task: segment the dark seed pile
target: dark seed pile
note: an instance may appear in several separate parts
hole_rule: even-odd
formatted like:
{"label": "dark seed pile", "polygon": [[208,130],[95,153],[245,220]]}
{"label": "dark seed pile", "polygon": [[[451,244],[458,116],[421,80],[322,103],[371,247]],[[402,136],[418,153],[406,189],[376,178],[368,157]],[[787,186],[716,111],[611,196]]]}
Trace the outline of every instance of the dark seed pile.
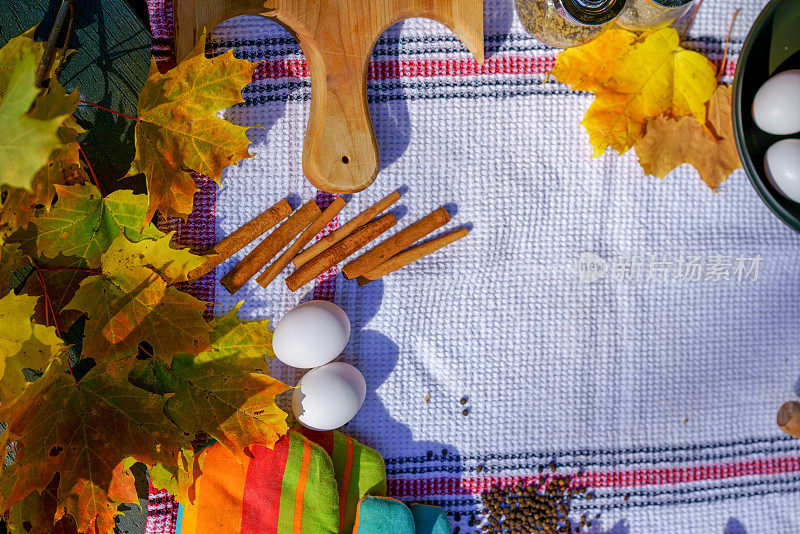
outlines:
{"label": "dark seed pile", "polygon": [[578,521],[569,518],[572,499],[579,494],[585,494],[588,500],[595,496],[591,493],[587,493],[586,489],[572,486],[573,477],[565,475],[551,477],[542,474],[538,480],[527,484],[519,480],[516,485],[503,488],[495,486],[481,495],[487,521],[479,528],[483,532],[540,533],[546,534],[583,532],[592,526],[592,522],[600,518],[600,513],[590,517],[582,515]]}

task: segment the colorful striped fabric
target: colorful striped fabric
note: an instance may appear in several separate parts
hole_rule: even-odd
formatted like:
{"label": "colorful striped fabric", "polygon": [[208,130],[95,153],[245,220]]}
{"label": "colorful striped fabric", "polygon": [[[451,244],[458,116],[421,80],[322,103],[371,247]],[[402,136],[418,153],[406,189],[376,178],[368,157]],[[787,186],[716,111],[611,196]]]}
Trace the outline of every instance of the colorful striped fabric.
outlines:
{"label": "colorful striped fabric", "polygon": [[180,534],[218,534],[222,533],[261,534],[320,534],[352,531],[358,500],[366,494],[385,495],[386,484],[384,464],[379,454],[340,432],[317,432],[293,430],[281,438],[272,450],[257,444],[235,456],[220,444],[213,444],[199,453],[203,473],[196,483],[194,504],[182,507],[177,524]]}
{"label": "colorful striped fabric", "polygon": [[307,429],[301,427],[300,432],[323,447],[332,459],[339,492],[339,532],[351,532],[355,521],[355,517],[359,500],[366,495],[381,496],[386,494],[386,473],[383,459],[377,451],[365,446],[349,436],[337,431],[329,432],[319,432]]}

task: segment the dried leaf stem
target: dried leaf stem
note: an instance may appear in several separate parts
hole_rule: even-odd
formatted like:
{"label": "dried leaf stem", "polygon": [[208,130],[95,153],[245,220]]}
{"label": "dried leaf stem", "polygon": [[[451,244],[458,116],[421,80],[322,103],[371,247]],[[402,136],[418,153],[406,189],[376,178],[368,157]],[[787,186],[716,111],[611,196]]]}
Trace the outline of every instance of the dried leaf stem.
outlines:
{"label": "dried leaf stem", "polygon": [[140,118],[131,116],[124,113],[113,110],[92,102],[88,101],[81,100],[80,103],[82,104],[91,106],[116,115],[138,122],[141,120]]}
{"label": "dried leaf stem", "polygon": [[724,73],[727,60],[727,56],[729,47],[732,30],[733,27],[740,11],[740,9],[736,9],[732,18],[727,34],[723,56],[717,74],[717,78],[720,78]]}
{"label": "dried leaf stem", "polygon": [[[53,326],[54,326],[56,335],[61,339],[63,338],[56,314],[51,301],[44,278],[42,270],[36,261],[32,258],[28,257],[29,261],[36,271],[42,288],[42,291],[45,302],[45,318],[46,326],[50,326],[49,322],[49,318],[52,314]],[[76,379],[71,365],[68,358],[65,358],[69,372],[73,379]]]}

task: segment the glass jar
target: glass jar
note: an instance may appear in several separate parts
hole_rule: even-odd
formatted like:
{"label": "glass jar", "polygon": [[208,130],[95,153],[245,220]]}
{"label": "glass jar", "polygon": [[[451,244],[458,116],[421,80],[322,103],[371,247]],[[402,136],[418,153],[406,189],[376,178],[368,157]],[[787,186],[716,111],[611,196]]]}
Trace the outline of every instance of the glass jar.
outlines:
{"label": "glass jar", "polygon": [[590,41],[605,30],[612,24],[624,7],[626,0],[516,0],[516,7],[521,20],[526,30],[543,43],[556,47],[563,48],[580,45]]}
{"label": "glass jar", "polygon": [[627,0],[627,4],[616,20],[616,24],[625,29],[633,31],[641,31],[668,26],[688,12],[697,0]]}

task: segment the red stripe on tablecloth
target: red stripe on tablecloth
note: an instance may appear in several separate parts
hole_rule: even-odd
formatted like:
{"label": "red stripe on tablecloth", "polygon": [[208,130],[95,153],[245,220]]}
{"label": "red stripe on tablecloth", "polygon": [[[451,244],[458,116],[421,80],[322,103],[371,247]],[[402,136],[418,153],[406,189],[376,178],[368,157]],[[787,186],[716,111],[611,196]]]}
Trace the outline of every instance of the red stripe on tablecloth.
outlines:
{"label": "red stripe on tablecloth", "polygon": [[250,462],[246,478],[242,505],[243,511],[241,525],[241,534],[277,534],[281,491],[283,479],[289,448],[289,438],[287,434],[277,441],[272,451],[261,445],[254,445],[250,447],[254,457]]}
{"label": "red stripe on tablecloth", "polygon": [[[485,76],[490,75],[544,75],[551,70],[555,62],[556,51],[540,56],[499,56],[487,59],[481,66],[473,58],[434,58],[383,60],[370,62],[367,80],[376,81],[405,78]],[[306,60],[302,58],[281,58],[262,61],[258,65],[253,77],[254,81],[287,78],[306,78],[310,76]],[[728,59],[722,75],[733,76],[736,65],[736,60]]]}
{"label": "red stripe on tablecloth", "polygon": [[[631,488],[655,485],[672,485],[749,476],[767,476],[800,472],[800,456],[785,456],[750,459],[713,464],[624,470],[590,471],[576,476],[572,479],[572,486],[591,488]],[[495,485],[504,486],[512,485],[521,480],[526,484],[539,479],[538,473],[534,475],[512,476],[439,477],[424,479],[388,479],[388,494],[400,498],[434,495],[465,495],[482,493]]]}
{"label": "red stripe on tablecloth", "polygon": [[[473,58],[435,58],[384,60],[370,62],[368,73],[368,80],[379,80],[394,79],[405,77],[464,76],[507,74],[545,74],[551,69],[555,61],[555,52],[547,55],[534,57],[520,56],[505,56],[489,58],[481,66]],[[289,77],[302,78],[310,76],[306,60],[302,58],[283,58],[261,61],[254,72],[254,80],[276,79]]]}

